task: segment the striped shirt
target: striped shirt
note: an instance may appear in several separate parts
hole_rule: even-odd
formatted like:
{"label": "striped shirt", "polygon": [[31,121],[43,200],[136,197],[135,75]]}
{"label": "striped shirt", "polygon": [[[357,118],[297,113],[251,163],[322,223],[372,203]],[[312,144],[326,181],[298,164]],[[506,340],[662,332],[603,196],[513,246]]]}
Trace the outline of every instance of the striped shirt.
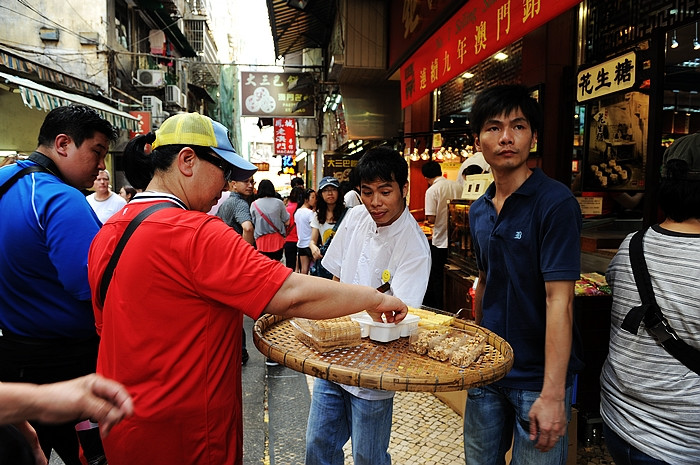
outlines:
{"label": "striped shirt", "polygon": [[[630,235],[626,238],[607,270],[607,279],[613,291],[612,318],[609,355],[602,369],[601,382],[601,413],[606,424],[631,445],[650,456],[671,464],[687,465],[700,463],[700,376],[684,366],[651,337],[642,323],[636,336],[622,329],[621,324],[628,311],[641,303],[630,265],[629,248]],[[657,302],[671,326],[682,340],[700,350],[700,311],[698,287],[700,280],[700,235],[681,234],[666,230],[657,225],[648,230],[644,239],[644,253]]]}

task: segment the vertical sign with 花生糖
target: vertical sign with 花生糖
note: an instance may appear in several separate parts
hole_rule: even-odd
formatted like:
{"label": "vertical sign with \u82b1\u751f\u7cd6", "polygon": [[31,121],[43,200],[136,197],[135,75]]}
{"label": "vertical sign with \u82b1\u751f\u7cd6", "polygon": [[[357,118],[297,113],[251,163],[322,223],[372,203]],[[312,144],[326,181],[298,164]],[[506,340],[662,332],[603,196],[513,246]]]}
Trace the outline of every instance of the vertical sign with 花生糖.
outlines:
{"label": "vertical sign with \u82b1\u751f\u7cd6", "polygon": [[400,68],[402,108],[405,108],[468,69],[580,3],[580,0],[470,0],[419,48]]}
{"label": "vertical sign with \u82b1\u751f\u7cd6", "polygon": [[274,153],[277,155],[282,155],[282,172],[289,174],[293,174],[296,172],[294,158],[297,149],[296,138],[296,120],[293,118],[275,118],[273,123],[274,131]]}

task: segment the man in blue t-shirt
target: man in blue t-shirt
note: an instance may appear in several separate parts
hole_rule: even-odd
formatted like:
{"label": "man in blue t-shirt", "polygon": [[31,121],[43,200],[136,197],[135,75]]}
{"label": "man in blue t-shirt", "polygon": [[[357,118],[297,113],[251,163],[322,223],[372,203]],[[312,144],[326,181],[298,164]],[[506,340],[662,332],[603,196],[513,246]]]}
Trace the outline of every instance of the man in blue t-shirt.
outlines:
{"label": "man in blue t-shirt", "polygon": [[[105,157],[117,133],[111,124],[89,107],[76,105],[57,108],[48,113],[40,129],[37,148],[27,159],[0,169],[0,209],[2,216],[0,223],[0,240],[4,245],[0,250],[0,382],[50,383],[69,379],[95,372],[98,344],[87,274],[87,256],[89,247],[101,224],[79,188],[91,187],[100,170],[105,170]],[[80,465],[75,422],[59,425],[49,425],[33,422],[44,454],[48,457],[53,447],[66,465]],[[102,463],[104,456],[98,430],[88,422],[81,422],[77,429],[83,451],[89,463]],[[34,169],[13,181],[12,177],[26,168]]]}
{"label": "man in blue t-shirt", "polygon": [[530,151],[535,145],[542,118],[539,106],[529,95],[527,88],[517,85],[504,85],[487,89],[478,95],[472,108],[471,121],[476,131],[475,144],[490,165],[495,180],[484,194],[470,206],[469,219],[479,274],[476,292],[476,322],[506,339],[513,346],[515,360],[512,370],[502,379],[491,385],[469,390],[464,419],[465,460],[467,464],[489,464],[502,462],[513,441],[513,463],[542,464],[565,464],[568,445],[566,436],[571,404],[571,389],[574,371],[580,369],[581,362],[572,342],[574,285],[580,274],[580,245],[581,213],[577,201],[566,186],[549,178],[541,170],[528,168],[527,161]]}

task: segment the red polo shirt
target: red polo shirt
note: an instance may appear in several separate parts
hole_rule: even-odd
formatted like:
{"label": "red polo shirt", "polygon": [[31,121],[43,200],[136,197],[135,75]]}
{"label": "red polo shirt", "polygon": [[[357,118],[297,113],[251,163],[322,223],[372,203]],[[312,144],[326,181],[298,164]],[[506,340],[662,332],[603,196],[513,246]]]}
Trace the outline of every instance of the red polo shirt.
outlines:
{"label": "red polo shirt", "polygon": [[[103,308],[93,304],[101,340],[97,372],[125,384],[134,400],[135,415],[118,425],[103,442],[110,465],[155,464],[239,464],[242,459],[241,365],[241,338],[243,313],[256,320],[291,272],[288,268],[259,254],[219,218],[179,208],[168,208],[154,213],[141,224],[127,244],[116,268]],[[89,278],[93,296],[116,243],[130,221],[153,202],[132,202],[105,224],[93,241],[89,255]]]}

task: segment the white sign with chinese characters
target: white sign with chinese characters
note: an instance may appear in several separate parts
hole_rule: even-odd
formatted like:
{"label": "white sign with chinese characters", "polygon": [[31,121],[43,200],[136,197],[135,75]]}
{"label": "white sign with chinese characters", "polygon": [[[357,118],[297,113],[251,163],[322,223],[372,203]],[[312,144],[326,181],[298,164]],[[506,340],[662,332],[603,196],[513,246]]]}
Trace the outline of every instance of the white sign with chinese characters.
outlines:
{"label": "white sign with chinese characters", "polygon": [[599,97],[633,87],[635,83],[635,79],[636,56],[634,51],[582,71],[578,74],[577,97],[578,102],[582,102],[590,99]]}

